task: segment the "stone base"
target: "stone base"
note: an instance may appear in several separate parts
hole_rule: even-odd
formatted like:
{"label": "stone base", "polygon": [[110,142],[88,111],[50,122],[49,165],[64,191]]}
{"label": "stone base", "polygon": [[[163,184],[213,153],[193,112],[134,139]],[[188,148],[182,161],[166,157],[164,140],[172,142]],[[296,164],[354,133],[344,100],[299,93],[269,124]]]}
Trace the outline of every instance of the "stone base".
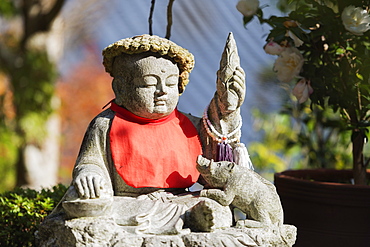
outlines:
{"label": "stone base", "polygon": [[177,247],[193,247],[200,246],[204,247],[225,246],[231,247],[242,246],[273,246],[290,247],[295,243],[296,235],[296,227],[289,225],[283,225],[279,230],[268,228],[238,228],[232,227],[224,229],[219,229],[209,233],[193,232],[185,228],[183,233],[176,235],[142,235],[134,234],[133,227],[117,225],[112,218],[100,217],[89,217],[87,218],[79,218],[70,220],[56,219],[45,221],[40,225],[39,230],[36,234],[36,241],[40,247],[53,246],[53,247],[90,246],[143,247],[156,247],[160,246]]}

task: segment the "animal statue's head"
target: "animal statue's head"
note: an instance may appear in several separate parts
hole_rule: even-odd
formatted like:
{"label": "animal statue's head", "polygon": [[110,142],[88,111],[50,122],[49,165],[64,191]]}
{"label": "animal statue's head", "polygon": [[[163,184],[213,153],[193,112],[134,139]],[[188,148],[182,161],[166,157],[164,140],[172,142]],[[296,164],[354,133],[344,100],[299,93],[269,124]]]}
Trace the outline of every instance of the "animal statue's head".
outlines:
{"label": "animal statue's head", "polygon": [[218,188],[222,189],[226,184],[231,175],[234,171],[235,165],[235,163],[226,161],[215,162],[212,160],[207,159],[200,155],[199,155],[197,159],[197,168],[198,170],[209,185],[213,188]]}

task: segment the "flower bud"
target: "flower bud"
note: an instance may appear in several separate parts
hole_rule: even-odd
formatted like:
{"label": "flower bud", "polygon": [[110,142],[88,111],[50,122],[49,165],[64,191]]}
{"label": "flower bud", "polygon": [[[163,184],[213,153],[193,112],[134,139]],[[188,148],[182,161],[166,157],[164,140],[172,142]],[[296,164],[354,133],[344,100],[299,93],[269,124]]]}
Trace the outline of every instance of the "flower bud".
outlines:
{"label": "flower bud", "polygon": [[237,4],[236,6],[237,10],[243,14],[243,15],[247,17],[252,16],[256,13],[259,7],[259,0],[240,0]]}
{"label": "flower bud", "polygon": [[305,79],[306,78],[302,78],[295,86],[292,91],[292,93],[297,99],[299,103],[304,103],[309,97],[313,92],[310,81]]}
{"label": "flower bud", "polygon": [[279,45],[279,44],[273,41],[269,41],[264,47],[264,49],[267,54],[274,55],[280,55],[282,51],[286,50],[284,49],[286,48]]}

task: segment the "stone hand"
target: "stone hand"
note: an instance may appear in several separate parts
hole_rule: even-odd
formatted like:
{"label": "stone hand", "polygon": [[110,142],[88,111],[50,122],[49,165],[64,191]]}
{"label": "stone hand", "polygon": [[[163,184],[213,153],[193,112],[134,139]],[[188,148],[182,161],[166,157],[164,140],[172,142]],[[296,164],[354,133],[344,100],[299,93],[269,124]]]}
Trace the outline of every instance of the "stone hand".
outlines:
{"label": "stone hand", "polygon": [[234,71],[232,76],[226,82],[221,80],[220,71],[217,72],[217,94],[221,104],[226,112],[234,111],[241,106],[245,98],[245,72],[241,67],[237,66]]}
{"label": "stone hand", "polygon": [[91,199],[100,197],[100,192],[102,188],[102,177],[99,175],[95,173],[88,172],[88,173],[79,174],[74,180],[73,185],[74,183],[75,189],[76,187],[80,198],[87,199]]}

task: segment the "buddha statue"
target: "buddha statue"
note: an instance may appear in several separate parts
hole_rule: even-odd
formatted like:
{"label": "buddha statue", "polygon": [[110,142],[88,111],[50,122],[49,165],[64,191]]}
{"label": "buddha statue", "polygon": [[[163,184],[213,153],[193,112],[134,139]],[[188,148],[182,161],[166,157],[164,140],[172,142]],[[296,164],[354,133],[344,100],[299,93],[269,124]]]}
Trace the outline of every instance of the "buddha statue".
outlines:
{"label": "buddha statue", "polygon": [[[233,35],[229,34],[217,73],[216,92],[201,118],[180,111],[177,107],[179,98],[189,81],[189,74],[194,66],[194,57],[189,51],[166,39],[151,35],[142,35],[117,41],[103,50],[103,64],[107,72],[113,77],[112,86],[115,96],[107,108],[93,119],[87,129],[73,171],[73,180],[63,199],[41,225],[38,235],[40,246],[77,246],[89,244],[96,246],[116,244],[120,246],[293,246],[297,229],[293,226],[283,225],[282,207],[274,186],[254,172],[246,147],[240,142],[242,121],[240,109],[245,97],[245,73],[241,67]],[[249,219],[234,221],[233,211],[235,207],[241,209]],[[191,190],[196,182],[204,186],[201,191]]]}
{"label": "buddha statue", "polygon": [[[233,158],[231,151],[239,143],[241,122],[240,109],[245,97],[245,74],[240,66],[235,44],[232,36],[226,47],[217,79],[217,90],[202,119],[179,111],[177,107],[178,101],[189,80],[189,74],[195,65],[193,55],[187,50],[166,39],[149,35],[143,35],[117,41],[103,50],[103,63],[107,72],[113,77],[112,86],[116,98],[110,102],[110,107],[94,118],[87,129],[73,172],[73,181],[59,209],[66,212],[70,218],[86,216],[113,215],[117,223],[139,232],[160,234],[181,232],[183,228],[196,229],[202,231],[211,231],[215,229],[229,226],[233,223],[230,209],[187,189],[197,182],[204,182],[196,168],[196,158],[200,155],[210,159],[219,160],[222,155]],[[191,216],[208,212],[209,216],[204,219]],[[150,222],[145,228],[139,221],[143,218]],[[166,224],[159,222],[158,218],[165,219]]]}

